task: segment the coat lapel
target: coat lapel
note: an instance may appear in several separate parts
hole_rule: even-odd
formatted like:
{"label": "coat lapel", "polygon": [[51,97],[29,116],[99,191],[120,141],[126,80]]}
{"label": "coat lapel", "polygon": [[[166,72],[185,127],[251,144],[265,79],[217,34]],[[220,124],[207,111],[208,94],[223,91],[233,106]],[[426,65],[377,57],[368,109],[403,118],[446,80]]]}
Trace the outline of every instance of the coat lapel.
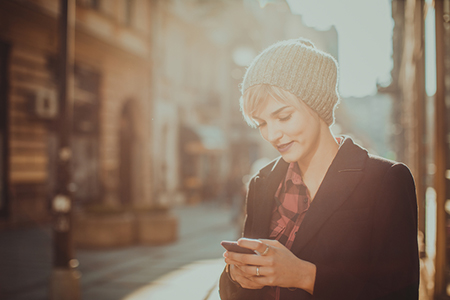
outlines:
{"label": "coat lapel", "polygon": [[263,168],[258,175],[260,178],[256,180],[256,191],[255,212],[255,216],[258,216],[253,224],[252,232],[257,236],[261,238],[268,238],[269,234],[271,218],[274,200],[274,196],[279,185],[285,176],[289,164],[284,161],[280,156],[272,167]]}
{"label": "coat lapel", "polygon": [[318,232],[322,226],[327,220],[349,197],[361,179],[365,161],[368,156],[367,151],[354,144],[350,138],[346,138],[329,168],[317,193],[299,229],[291,249],[292,253],[298,253]]}

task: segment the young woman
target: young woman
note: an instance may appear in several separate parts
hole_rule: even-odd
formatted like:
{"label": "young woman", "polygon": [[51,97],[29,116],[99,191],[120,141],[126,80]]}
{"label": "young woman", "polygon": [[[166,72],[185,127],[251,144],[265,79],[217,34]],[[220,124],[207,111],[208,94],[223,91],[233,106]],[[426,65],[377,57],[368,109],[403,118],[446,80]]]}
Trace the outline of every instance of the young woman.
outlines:
{"label": "young woman", "polygon": [[254,250],[257,254],[242,254],[230,251],[223,253],[227,266],[220,279],[220,294],[222,299],[334,299],[362,299],[418,299],[419,267],[417,240],[417,208],[414,182],[409,170],[405,165],[371,155],[348,137],[334,137],[329,128],[334,123],[334,110],[339,98],[337,87],[337,63],[331,56],[317,49],[308,40],[299,39],[279,42],[264,50],[252,63],[247,71],[242,84],[241,110],[249,125],[259,128],[262,137],[280,152],[281,156],[262,169],[251,179],[247,197],[247,213],[243,236],[238,242],[240,246]]}

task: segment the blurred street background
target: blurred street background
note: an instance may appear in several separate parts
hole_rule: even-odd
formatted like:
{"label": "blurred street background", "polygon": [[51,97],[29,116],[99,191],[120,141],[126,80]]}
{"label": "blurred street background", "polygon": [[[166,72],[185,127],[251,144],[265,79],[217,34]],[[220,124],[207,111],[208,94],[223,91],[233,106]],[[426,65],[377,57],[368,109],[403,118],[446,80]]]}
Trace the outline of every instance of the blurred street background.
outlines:
{"label": "blurred street background", "polygon": [[450,88],[450,0],[50,0],[0,0],[0,299],[217,299],[217,281],[223,268],[221,239],[238,239],[241,231],[246,184],[251,175],[279,154],[259,136],[258,130],[247,127],[239,110],[240,85],[247,66],[260,51],[279,40],[302,37],[309,39],[320,49],[333,55],[339,63],[341,100],[332,130],[335,135],[348,135],[374,154],[406,163],[414,175],[418,194],[421,261],[421,299],[450,299]]}
{"label": "blurred street background", "polygon": [[[152,299],[218,299],[217,288],[218,276],[225,266],[221,257],[223,251],[219,241],[226,240],[235,240],[239,234],[228,209],[221,207],[215,202],[193,206],[180,206],[174,209],[174,213],[179,219],[179,237],[176,242],[158,246],[137,245],[100,250],[96,249],[80,249],[75,253],[80,265],[78,269],[81,274],[82,299],[112,300],[117,299],[137,300]],[[0,267],[1,299],[48,299],[48,282],[52,270],[51,249],[51,229],[47,226],[39,226],[31,229],[17,229],[0,233]]]}

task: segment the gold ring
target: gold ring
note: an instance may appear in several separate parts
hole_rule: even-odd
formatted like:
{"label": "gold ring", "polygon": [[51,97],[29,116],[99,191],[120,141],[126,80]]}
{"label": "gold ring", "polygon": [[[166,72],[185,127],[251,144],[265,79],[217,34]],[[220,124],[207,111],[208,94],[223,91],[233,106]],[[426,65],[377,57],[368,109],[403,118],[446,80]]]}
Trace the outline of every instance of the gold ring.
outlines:
{"label": "gold ring", "polygon": [[259,277],[260,275],[259,265],[258,267],[257,265],[256,270],[256,276]]}
{"label": "gold ring", "polygon": [[266,245],[267,248],[265,250],[261,255],[263,256],[267,254],[269,250],[269,245]]}

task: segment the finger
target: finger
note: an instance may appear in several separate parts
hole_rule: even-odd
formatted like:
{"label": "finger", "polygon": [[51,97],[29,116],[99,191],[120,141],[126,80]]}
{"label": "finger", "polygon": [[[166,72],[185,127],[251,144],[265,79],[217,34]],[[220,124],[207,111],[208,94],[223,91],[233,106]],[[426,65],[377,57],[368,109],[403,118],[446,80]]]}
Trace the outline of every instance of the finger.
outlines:
{"label": "finger", "polygon": [[232,265],[240,266],[241,265],[245,265],[245,264],[239,261],[233,260],[229,258],[225,258],[225,263]]}
{"label": "finger", "polygon": [[263,256],[270,255],[271,249],[272,246],[263,242],[261,242],[261,245],[255,250],[259,255]]}
{"label": "finger", "polygon": [[227,251],[224,253],[224,257],[227,258],[244,263],[247,261],[250,256],[257,256],[253,254],[245,254],[231,251]]}
{"label": "finger", "polygon": [[246,267],[245,265],[235,265],[235,269],[236,269],[239,275],[240,276],[245,277],[249,279],[255,274],[249,274],[243,270],[247,268]]}
{"label": "finger", "polygon": [[274,286],[274,281],[275,283],[273,276],[253,276],[250,280],[254,286]]}
{"label": "finger", "polygon": [[270,273],[268,268],[264,268],[262,271],[260,266],[259,268],[260,270],[259,272],[260,276],[256,276],[256,266],[242,266],[238,268],[247,270],[244,274],[241,270],[236,279],[242,287],[247,288],[257,289],[261,288],[265,286],[273,286],[275,282],[275,278],[270,275],[265,276],[266,272]]}
{"label": "finger", "polygon": [[237,275],[235,279],[243,288],[252,289],[260,289],[264,287],[265,286],[261,284],[254,281],[255,277],[251,277],[241,276]]}
{"label": "finger", "polygon": [[232,254],[230,258],[230,253],[232,252],[226,251],[225,251],[223,255],[223,256],[225,259],[225,263],[232,265],[240,265],[244,264],[240,261],[233,259],[233,255]]}
{"label": "finger", "polygon": [[263,255],[267,255],[270,250],[270,248],[269,244],[265,243],[265,241],[271,241],[272,244],[272,240],[260,240],[241,238],[243,239],[238,240],[238,244],[243,247],[249,248],[256,251],[258,254]]}
{"label": "finger", "polygon": [[234,263],[232,264],[243,265],[256,265],[254,266],[262,265],[266,265],[269,263],[263,259],[265,258],[265,257],[249,254],[242,254],[234,252],[228,252],[226,260],[227,258],[238,263]]}
{"label": "finger", "polygon": [[[245,260],[245,257],[251,255],[249,254],[241,254],[236,252],[230,251],[225,251],[223,255],[224,259],[225,257],[225,262],[230,263],[228,264],[242,265],[246,263],[242,261],[243,257]],[[252,254],[252,256],[256,256],[254,255]]]}
{"label": "finger", "polygon": [[272,246],[276,248],[280,247],[282,244],[277,240],[263,239],[259,239],[260,242],[261,240],[261,242],[270,246]]}
{"label": "finger", "polygon": [[249,277],[248,274],[244,273],[241,269],[242,266],[233,265],[232,268],[232,273],[236,278],[239,277],[247,277],[245,278]]}
{"label": "finger", "polygon": [[242,282],[239,282],[240,286],[247,289],[262,289],[265,285],[260,284],[253,281],[245,278]]}
{"label": "finger", "polygon": [[264,276],[262,272],[263,268],[264,267],[258,266],[254,266],[244,265],[246,266],[241,266],[238,268],[248,276]]}
{"label": "finger", "polygon": [[237,242],[239,246],[240,246],[254,250],[261,246],[261,241],[260,241],[256,239],[240,238]]}
{"label": "finger", "polygon": [[256,285],[251,281],[253,276],[250,275],[244,272],[240,269],[242,267],[240,266],[234,266],[232,273],[229,275],[232,275],[233,280],[234,280],[244,287],[258,288],[257,285]]}

